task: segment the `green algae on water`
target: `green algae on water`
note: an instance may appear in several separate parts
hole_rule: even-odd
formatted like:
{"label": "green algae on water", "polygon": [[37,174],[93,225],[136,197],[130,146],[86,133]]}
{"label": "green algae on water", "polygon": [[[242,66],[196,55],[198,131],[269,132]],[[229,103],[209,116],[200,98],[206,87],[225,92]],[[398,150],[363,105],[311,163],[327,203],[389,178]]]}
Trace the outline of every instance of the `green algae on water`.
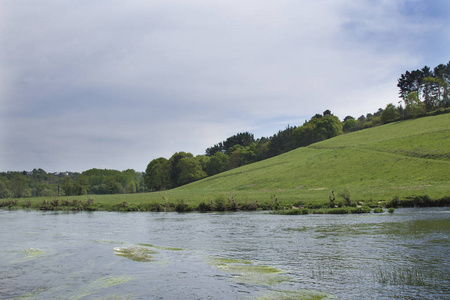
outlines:
{"label": "green algae on water", "polygon": [[275,285],[287,281],[291,280],[291,276],[283,275],[283,271],[274,267],[270,266],[257,264],[249,260],[236,259],[226,258],[211,258],[210,260],[212,265],[221,270],[231,274],[233,277],[233,281],[244,283],[248,283],[266,285]]}
{"label": "green algae on water", "polygon": [[148,249],[149,248],[135,246],[131,246],[129,247],[118,247],[114,248],[114,254],[120,256],[124,257],[137,262],[148,262],[153,261],[155,260],[153,254],[157,254],[158,252],[157,251]]}
{"label": "green algae on water", "polygon": [[[105,289],[134,280],[133,276],[123,276],[108,276],[99,278],[86,285],[83,286],[71,292],[67,293],[67,287],[66,285],[50,288],[41,288],[34,290],[32,293],[24,294],[14,299],[65,299],[74,300],[91,298],[100,299],[129,299],[133,298],[133,295],[111,294],[105,296],[95,295],[101,292]],[[64,292],[64,296],[60,295]]]}
{"label": "green algae on water", "polygon": [[137,243],[136,245],[147,247],[150,247],[161,250],[176,251],[182,251],[185,249],[181,248],[171,247],[166,247],[156,246],[151,244],[141,243]]}
{"label": "green algae on water", "polygon": [[43,249],[35,248],[30,248],[28,249],[24,249],[23,251],[25,255],[25,259],[28,260],[28,259],[32,259],[44,256],[45,255],[45,251]]}

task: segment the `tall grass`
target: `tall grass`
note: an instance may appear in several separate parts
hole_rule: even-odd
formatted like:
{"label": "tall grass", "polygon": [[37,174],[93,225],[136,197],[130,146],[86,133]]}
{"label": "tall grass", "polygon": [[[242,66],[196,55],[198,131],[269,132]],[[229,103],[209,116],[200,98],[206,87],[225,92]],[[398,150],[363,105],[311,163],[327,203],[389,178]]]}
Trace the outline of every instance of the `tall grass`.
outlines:
{"label": "tall grass", "polygon": [[382,284],[396,285],[405,286],[431,286],[436,285],[441,278],[438,275],[431,272],[425,272],[423,268],[415,267],[408,268],[404,267],[393,267],[389,268],[384,268],[386,269],[378,268],[373,275],[375,280]]}

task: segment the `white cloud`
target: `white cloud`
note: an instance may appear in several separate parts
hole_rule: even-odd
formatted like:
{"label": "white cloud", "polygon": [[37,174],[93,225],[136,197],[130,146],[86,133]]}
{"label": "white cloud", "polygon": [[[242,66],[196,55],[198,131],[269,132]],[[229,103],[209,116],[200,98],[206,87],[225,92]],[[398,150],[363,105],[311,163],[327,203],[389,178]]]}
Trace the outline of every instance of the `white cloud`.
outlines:
{"label": "white cloud", "polygon": [[[125,164],[143,171],[148,161],[159,156],[167,157],[180,150],[201,154],[206,148],[238,132],[250,130],[268,136],[289,125],[301,125],[304,120],[329,108],[342,118],[349,114],[356,116],[375,111],[388,103],[397,101],[396,80],[402,72],[414,65],[429,64],[430,48],[423,45],[432,37],[445,31],[442,19],[423,16],[419,20],[404,11],[410,1],[377,1],[332,0],[314,1],[91,1],[66,2],[43,0],[38,2],[4,1],[0,12],[0,44],[5,45],[0,52],[1,122],[10,129],[0,131],[2,140],[9,141],[0,149],[4,154],[3,169],[31,169],[45,164],[54,170],[82,170],[89,167],[126,168]],[[441,53],[436,57],[444,64],[448,58]],[[449,39],[448,29],[441,39]],[[300,124],[292,124],[292,120],[301,120]]]}

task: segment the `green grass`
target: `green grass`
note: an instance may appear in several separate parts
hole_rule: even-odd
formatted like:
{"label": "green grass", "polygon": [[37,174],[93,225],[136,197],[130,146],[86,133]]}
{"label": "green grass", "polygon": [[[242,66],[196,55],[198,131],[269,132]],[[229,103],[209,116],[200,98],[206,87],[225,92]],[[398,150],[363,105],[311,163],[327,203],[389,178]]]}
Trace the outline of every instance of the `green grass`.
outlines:
{"label": "green grass", "polygon": [[[330,192],[335,191],[337,205],[344,200],[337,196],[347,190],[352,203],[360,202],[364,205],[381,206],[380,201],[388,201],[398,196],[400,202],[425,194],[430,199],[450,198],[450,113],[413,120],[402,121],[343,135],[286,153],[276,157],[229,171],[168,191],[149,193],[121,195],[99,195],[59,197],[60,206],[64,200],[77,199],[79,203],[85,203],[83,209],[127,211],[134,210],[175,210],[175,206],[182,202],[195,210],[201,201],[208,205],[220,198],[225,200],[225,206],[232,197],[239,208],[263,209],[272,208],[276,197],[282,208],[290,208],[294,205],[312,208],[329,203]],[[15,206],[39,209],[45,198],[18,199]],[[88,197],[94,201],[91,205],[87,205]],[[55,199],[45,199],[49,202]]]}

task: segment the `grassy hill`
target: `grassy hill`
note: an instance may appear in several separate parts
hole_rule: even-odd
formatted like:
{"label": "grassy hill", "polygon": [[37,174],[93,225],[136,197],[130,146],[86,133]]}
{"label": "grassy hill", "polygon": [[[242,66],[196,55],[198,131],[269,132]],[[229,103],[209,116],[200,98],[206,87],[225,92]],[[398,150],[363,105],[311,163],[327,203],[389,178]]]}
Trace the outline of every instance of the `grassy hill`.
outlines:
{"label": "grassy hill", "polygon": [[222,193],[239,198],[255,198],[270,199],[270,193],[275,193],[279,200],[327,200],[332,190],[338,192],[347,190],[354,200],[383,200],[398,196],[402,198],[409,196],[426,194],[433,198],[450,196],[450,114],[393,123],[340,136],[289,152],[280,156],[211,177],[180,188],[176,191],[190,194],[207,195]]}
{"label": "grassy hill", "polygon": [[[337,202],[340,194],[345,194],[353,201],[363,201],[373,203],[398,197],[402,199],[418,195],[427,195],[432,198],[436,199],[450,196],[450,114],[446,114],[413,120],[402,121],[343,135],[286,153],[270,159],[228,171],[169,191],[140,194],[118,195],[94,195],[73,197],[69,199],[93,199],[97,209],[109,209],[111,205],[144,209],[151,209],[149,204],[158,202],[161,206],[182,202],[196,208],[202,202],[209,203],[218,199],[232,198],[241,203],[253,203],[257,201],[260,206],[273,204],[276,197],[283,207],[295,204],[327,203],[330,195],[334,190]],[[31,199],[32,207],[38,201],[42,203],[42,199]]]}

